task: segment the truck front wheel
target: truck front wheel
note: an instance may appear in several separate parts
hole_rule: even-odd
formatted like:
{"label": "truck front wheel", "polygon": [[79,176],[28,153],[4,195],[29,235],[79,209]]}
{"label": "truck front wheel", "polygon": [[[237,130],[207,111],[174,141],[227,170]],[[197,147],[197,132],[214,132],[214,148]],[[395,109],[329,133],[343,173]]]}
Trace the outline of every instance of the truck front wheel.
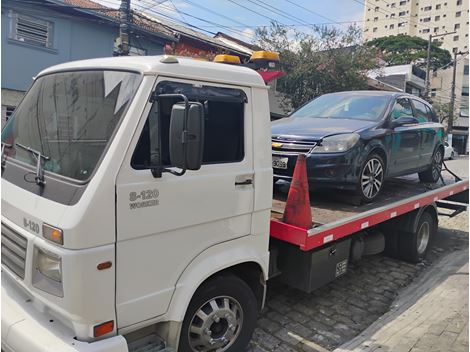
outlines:
{"label": "truck front wheel", "polygon": [[197,290],[190,303],[183,322],[178,351],[183,352],[208,352],[212,351],[229,352],[243,351],[249,343],[256,324],[257,312],[257,305],[256,298],[251,289],[246,282],[233,275],[224,275],[213,278],[206,282]]}

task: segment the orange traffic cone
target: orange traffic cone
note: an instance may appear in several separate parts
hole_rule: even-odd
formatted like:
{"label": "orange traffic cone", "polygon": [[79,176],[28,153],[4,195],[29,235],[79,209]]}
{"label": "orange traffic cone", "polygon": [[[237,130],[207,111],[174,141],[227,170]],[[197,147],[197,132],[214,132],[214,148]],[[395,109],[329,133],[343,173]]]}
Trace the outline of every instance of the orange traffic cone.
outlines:
{"label": "orange traffic cone", "polygon": [[306,229],[310,229],[312,226],[312,219],[310,205],[308,182],[307,178],[306,157],[304,154],[299,154],[296,163],[283,216],[283,221],[288,224]]}

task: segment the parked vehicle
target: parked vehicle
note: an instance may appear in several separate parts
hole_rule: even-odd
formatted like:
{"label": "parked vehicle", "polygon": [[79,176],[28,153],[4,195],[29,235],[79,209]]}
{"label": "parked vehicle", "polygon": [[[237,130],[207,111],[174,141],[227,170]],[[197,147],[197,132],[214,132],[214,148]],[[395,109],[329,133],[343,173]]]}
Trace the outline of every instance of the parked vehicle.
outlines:
{"label": "parked vehicle", "polygon": [[[431,188],[416,182],[392,188],[386,204],[345,208],[331,201],[313,228],[302,228],[280,220],[286,204],[282,195],[273,197],[271,157],[271,131],[267,88],[258,73],[248,68],[174,57],[133,56],[96,59],[62,64],[42,71],[2,132],[1,284],[2,288],[1,342],[4,352],[52,351],[109,352],[177,351],[182,352],[244,352],[255,327],[257,315],[264,303],[268,278],[275,276],[284,283],[309,292],[346,273],[349,261],[383,251],[405,260],[418,261],[425,255],[428,241],[437,229],[437,206],[440,199],[468,202],[468,180],[457,182],[452,178]],[[465,206],[452,203],[450,209],[461,211]],[[313,214],[321,210],[313,206]]]}
{"label": "parked vehicle", "polygon": [[444,143],[444,160],[451,160],[455,158],[456,154],[455,150],[452,146],[451,147],[447,141],[445,142]]}
{"label": "parked vehicle", "polygon": [[329,187],[356,191],[364,202],[371,202],[378,196],[387,178],[419,172],[420,179],[424,182],[436,182],[439,178],[444,153],[443,140],[444,130],[429,104],[420,98],[408,94],[374,91],[354,91],[328,94],[319,97],[301,107],[289,117],[272,123],[272,144],[274,179],[291,179],[296,159],[299,153],[308,153],[307,164],[309,181],[312,187]]}

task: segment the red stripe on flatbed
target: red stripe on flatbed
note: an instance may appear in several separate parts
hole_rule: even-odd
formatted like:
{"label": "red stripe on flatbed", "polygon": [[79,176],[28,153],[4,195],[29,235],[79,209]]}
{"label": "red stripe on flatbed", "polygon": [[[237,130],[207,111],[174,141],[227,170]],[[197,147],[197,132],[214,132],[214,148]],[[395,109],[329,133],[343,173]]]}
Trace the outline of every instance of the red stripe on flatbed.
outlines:
{"label": "red stripe on flatbed", "polygon": [[467,190],[469,186],[469,180],[460,181],[452,185],[445,186],[439,189],[429,191],[420,196],[411,197],[408,201],[406,199],[392,204],[388,207],[370,210],[362,214],[355,215],[348,219],[322,225],[317,228],[313,228],[309,230],[290,225],[274,219],[271,219],[270,233],[271,237],[299,246],[301,250],[308,251],[322,246],[333,241],[343,238],[367,228],[381,223],[390,219],[407,213],[424,206],[431,204],[436,201],[444,199],[450,196]]}

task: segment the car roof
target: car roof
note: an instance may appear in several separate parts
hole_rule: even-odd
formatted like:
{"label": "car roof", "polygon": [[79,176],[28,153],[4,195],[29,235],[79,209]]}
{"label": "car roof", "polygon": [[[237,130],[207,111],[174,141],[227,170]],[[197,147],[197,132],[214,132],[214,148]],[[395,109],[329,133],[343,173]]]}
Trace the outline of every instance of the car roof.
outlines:
{"label": "car roof", "polygon": [[249,68],[233,65],[203,61],[190,58],[160,55],[158,56],[129,56],[101,58],[68,62],[50,67],[40,72],[38,76],[59,72],[79,70],[95,70],[99,69],[136,71],[142,74],[154,74],[175,77],[184,78],[243,86],[251,86],[267,88],[261,76],[254,70]]}

